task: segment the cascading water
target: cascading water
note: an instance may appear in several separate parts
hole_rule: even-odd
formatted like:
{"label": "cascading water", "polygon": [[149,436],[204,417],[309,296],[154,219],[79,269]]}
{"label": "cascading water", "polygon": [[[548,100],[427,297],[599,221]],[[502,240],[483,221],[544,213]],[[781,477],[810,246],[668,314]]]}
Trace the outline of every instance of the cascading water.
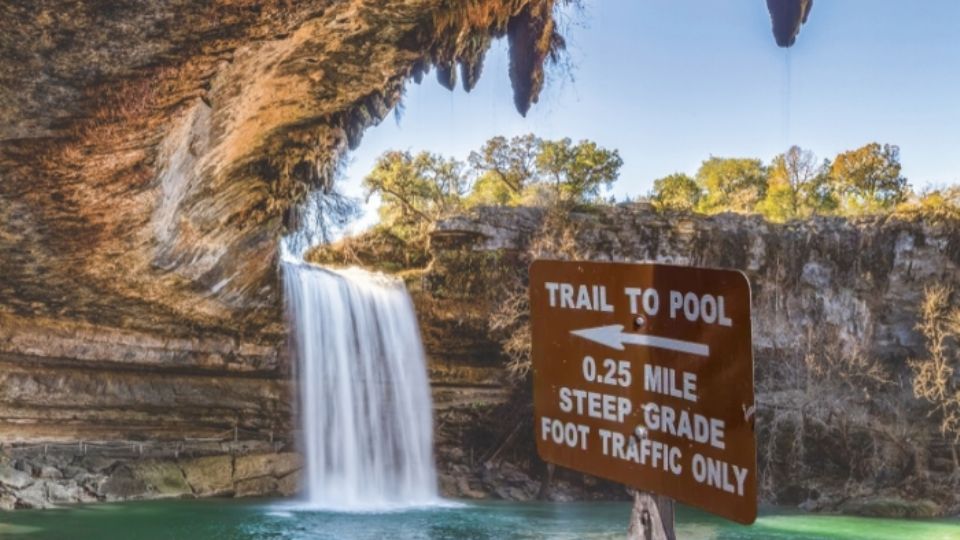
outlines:
{"label": "cascading water", "polygon": [[310,507],[343,510],[373,510],[429,504],[437,501],[436,478],[432,452],[432,410],[424,355],[412,303],[402,283],[358,269],[335,271],[288,260],[283,266],[287,304],[295,338],[306,471],[306,495]]}

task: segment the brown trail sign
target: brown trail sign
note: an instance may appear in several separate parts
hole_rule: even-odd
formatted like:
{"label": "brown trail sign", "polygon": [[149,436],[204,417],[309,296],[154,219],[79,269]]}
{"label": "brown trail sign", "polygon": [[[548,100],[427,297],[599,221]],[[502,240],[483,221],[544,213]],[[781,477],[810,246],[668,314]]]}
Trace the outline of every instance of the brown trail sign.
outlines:
{"label": "brown trail sign", "polygon": [[643,264],[566,261],[535,261],[530,268],[530,290],[536,438],[538,453],[546,461],[659,494],[744,524],[753,523],[757,512],[753,377],[749,282],[739,271]]}

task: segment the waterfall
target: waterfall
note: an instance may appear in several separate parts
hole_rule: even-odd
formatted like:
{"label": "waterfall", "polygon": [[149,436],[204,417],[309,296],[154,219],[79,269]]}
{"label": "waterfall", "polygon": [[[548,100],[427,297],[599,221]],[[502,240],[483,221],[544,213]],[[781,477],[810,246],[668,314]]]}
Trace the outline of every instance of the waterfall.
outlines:
{"label": "waterfall", "polygon": [[376,510],[428,504],[437,500],[436,479],[432,451],[432,411],[424,354],[412,302],[402,283],[384,276],[355,269],[334,271],[288,260],[283,266],[288,311],[293,330],[301,406],[302,442],[305,455],[305,488],[309,507],[342,510]]}

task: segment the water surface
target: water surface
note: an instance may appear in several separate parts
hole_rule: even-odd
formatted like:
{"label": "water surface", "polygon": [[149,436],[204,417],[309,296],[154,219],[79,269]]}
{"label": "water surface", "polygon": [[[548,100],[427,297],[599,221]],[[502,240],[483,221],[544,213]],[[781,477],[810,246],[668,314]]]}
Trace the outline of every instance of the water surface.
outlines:
{"label": "water surface", "polygon": [[[28,540],[40,539],[103,540],[120,539],[167,540],[190,539],[361,540],[534,539],[585,540],[623,538],[630,511],[629,505],[622,503],[515,503],[499,502],[465,503],[386,513],[341,513],[295,509],[290,503],[246,500],[174,500],[102,504],[41,511],[19,511],[0,515],[0,537]],[[684,540],[760,540],[866,539],[877,540],[960,540],[960,520],[894,520],[799,514],[772,510],[764,511],[754,526],[744,527],[690,509],[680,508],[678,518],[678,537]]]}

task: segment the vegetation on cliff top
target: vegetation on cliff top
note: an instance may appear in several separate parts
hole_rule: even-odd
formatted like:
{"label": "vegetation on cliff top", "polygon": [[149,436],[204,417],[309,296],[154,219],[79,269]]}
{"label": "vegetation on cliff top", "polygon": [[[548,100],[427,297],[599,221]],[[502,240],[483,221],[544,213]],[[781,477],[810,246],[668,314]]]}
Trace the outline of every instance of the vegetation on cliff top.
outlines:
{"label": "vegetation on cliff top", "polygon": [[652,202],[658,209],[712,214],[722,212],[757,213],[774,222],[783,222],[818,215],[856,216],[897,212],[955,212],[960,206],[960,190],[956,187],[914,194],[902,173],[898,146],[874,142],[839,154],[832,160],[818,161],[812,152],[796,146],[773,158],[768,166],[758,159],[711,157],[704,161],[694,177],[678,173],[656,180],[651,195]]}
{"label": "vegetation on cliff top", "polygon": [[[617,180],[623,162],[618,151],[604,148],[592,141],[548,140],[529,134],[510,138],[492,137],[464,161],[427,152],[385,151],[363,181],[367,197],[380,196],[379,224],[370,232],[339,247],[341,251],[377,249],[393,256],[362,258],[367,261],[403,261],[404,266],[423,266],[426,262],[427,237],[435,222],[480,206],[527,206],[551,209],[561,214],[575,208],[586,209],[596,205],[617,202],[603,194]],[[902,173],[898,146],[873,142],[820,162],[812,152],[795,145],[766,164],[759,158],[708,157],[694,175],[675,173],[656,180],[647,198],[657,211],[711,214],[730,212],[761,215],[770,222],[785,222],[819,216],[852,217],[897,214],[905,217],[960,218],[960,186],[915,193]],[[327,247],[316,248],[310,257],[319,262],[347,262],[330,259]],[[336,221],[338,211],[328,211],[326,217]],[[344,205],[339,212],[352,214],[353,208]]]}
{"label": "vegetation on cliff top", "polygon": [[622,161],[617,151],[603,148],[593,141],[585,140],[575,143],[569,139],[545,140],[531,134],[508,139],[494,136],[477,151],[471,153],[466,162],[426,152],[388,151],[381,156],[363,182],[368,197],[376,195],[381,199],[378,227],[359,238],[343,242],[333,252],[323,245],[314,249],[307,257],[317,262],[348,262],[343,258],[359,251],[379,250],[384,256],[362,259],[377,261],[403,261],[406,266],[425,263],[428,233],[437,221],[479,206],[534,206],[565,210],[604,202],[603,193],[617,179]]}

